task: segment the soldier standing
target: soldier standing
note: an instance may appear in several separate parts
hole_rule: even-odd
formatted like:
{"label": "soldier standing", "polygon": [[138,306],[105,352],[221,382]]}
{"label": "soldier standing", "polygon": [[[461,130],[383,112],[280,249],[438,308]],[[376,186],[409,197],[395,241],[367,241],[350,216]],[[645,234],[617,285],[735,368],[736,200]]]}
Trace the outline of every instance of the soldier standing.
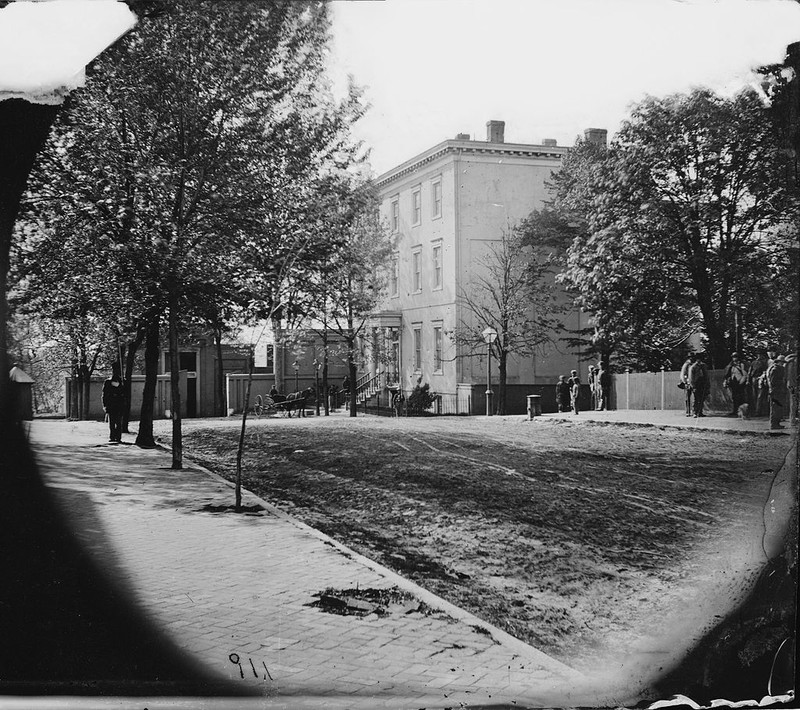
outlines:
{"label": "soldier standing", "polygon": [[685,417],[691,417],[693,412],[692,407],[692,389],[689,380],[689,370],[695,359],[694,353],[690,353],[687,358],[682,367],[680,375],[680,383],[682,383],[685,394]]}
{"label": "soldier standing", "polygon": [[608,400],[610,388],[610,375],[601,362],[599,364],[599,368],[596,374],[597,398],[597,410],[600,411],[605,410],[608,406]]}
{"label": "soldier standing", "polygon": [[748,378],[747,369],[740,359],[739,352],[733,352],[731,361],[725,369],[723,375],[723,385],[730,390],[732,399],[732,416],[737,415],[739,407],[746,402],[746,386]]}
{"label": "soldier standing", "polygon": [[122,380],[120,363],[116,362],[112,366],[112,376],[104,381],[102,391],[102,406],[108,417],[110,433],[109,442],[114,443],[121,443],[122,419],[125,408],[126,397]]}
{"label": "soldier standing", "polygon": [[591,398],[591,409],[593,410],[597,409],[597,385],[596,374],[597,368],[593,365],[589,365],[588,382]]}
{"label": "soldier standing", "polygon": [[789,421],[792,426],[797,425],[798,405],[797,376],[797,366],[796,353],[793,352],[786,356],[785,363],[785,373],[789,398]]}
{"label": "soldier standing", "polygon": [[579,404],[580,384],[581,384],[579,376],[576,370],[572,370],[568,382],[570,389],[570,402],[573,413],[578,415],[579,411]]}
{"label": "soldier standing", "polygon": [[750,390],[750,398],[749,402],[752,409],[751,416],[764,416],[767,403],[767,389],[764,381],[764,377],[768,363],[765,353],[762,351],[757,354],[756,359],[752,361],[748,371],[748,382]]}
{"label": "soldier standing", "polygon": [[770,408],[770,430],[784,429],[785,427],[779,423],[783,415],[784,404],[787,393],[785,371],[783,366],[784,360],[783,356],[779,355],[773,360],[771,360],[766,372],[766,377],[769,394]]}
{"label": "soldier standing", "polygon": [[688,373],[689,380],[689,384],[692,389],[694,400],[694,417],[704,417],[703,409],[705,400],[708,393],[708,375],[706,366],[703,361],[703,353],[697,353]]}
{"label": "soldier standing", "polygon": [[566,380],[565,376],[560,375],[556,387],[556,391],[558,412],[566,412],[570,410],[571,388]]}

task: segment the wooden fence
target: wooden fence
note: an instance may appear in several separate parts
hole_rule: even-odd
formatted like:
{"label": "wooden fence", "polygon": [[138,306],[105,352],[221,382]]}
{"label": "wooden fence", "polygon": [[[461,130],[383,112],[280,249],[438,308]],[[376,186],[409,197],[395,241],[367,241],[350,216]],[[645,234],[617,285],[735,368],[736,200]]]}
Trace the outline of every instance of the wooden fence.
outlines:
{"label": "wooden fence", "polygon": [[[622,373],[612,375],[611,396],[611,408],[618,409],[647,410],[683,410],[685,406],[685,391],[676,386],[680,380],[680,371],[661,371],[642,373]],[[709,372],[710,384],[710,394],[705,407],[711,411],[730,411],[732,404],[730,392],[722,386],[723,370],[713,370]]]}

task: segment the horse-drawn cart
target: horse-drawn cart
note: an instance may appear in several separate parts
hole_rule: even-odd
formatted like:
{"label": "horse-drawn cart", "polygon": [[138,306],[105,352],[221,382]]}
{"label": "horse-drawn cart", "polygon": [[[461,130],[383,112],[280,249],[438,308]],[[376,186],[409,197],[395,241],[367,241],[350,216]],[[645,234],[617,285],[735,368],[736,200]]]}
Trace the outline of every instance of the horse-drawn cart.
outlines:
{"label": "horse-drawn cart", "polygon": [[254,411],[257,416],[272,416],[278,414],[284,416],[291,417],[293,411],[298,412],[298,416],[305,416],[306,408],[306,403],[314,400],[315,394],[312,387],[303,391],[291,393],[288,395],[276,395],[272,396],[264,395],[257,395],[254,407]]}

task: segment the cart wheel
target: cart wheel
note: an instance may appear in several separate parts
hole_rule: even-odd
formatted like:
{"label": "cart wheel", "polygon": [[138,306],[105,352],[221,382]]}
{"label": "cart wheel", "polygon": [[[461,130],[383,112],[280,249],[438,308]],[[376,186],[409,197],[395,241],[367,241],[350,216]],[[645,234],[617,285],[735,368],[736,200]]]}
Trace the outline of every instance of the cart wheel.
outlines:
{"label": "cart wheel", "polygon": [[262,414],[266,416],[274,416],[277,412],[277,407],[273,399],[268,396],[264,396],[261,403],[262,410]]}

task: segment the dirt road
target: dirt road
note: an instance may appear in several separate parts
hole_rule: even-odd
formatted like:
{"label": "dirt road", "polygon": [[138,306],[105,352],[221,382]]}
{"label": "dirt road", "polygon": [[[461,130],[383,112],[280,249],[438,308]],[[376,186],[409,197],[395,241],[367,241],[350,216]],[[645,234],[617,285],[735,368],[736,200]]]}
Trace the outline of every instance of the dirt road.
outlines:
{"label": "dirt road", "polygon": [[[762,436],[613,425],[527,422],[520,418],[487,420],[475,418],[402,419],[332,417],[328,418],[252,420],[248,426],[243,485],[300,519],[576,668],[589,671],[625,657],[664,651],[678,633],[699,633],[714,622],[714,611],[744,593],[764,556],[761,544],[765,507],[775,473],[781,468],[791,441]],[[239,422],[215,421],[212,427],[202,422],[186,423],[185,454],[229,479],[234,473]]]}

